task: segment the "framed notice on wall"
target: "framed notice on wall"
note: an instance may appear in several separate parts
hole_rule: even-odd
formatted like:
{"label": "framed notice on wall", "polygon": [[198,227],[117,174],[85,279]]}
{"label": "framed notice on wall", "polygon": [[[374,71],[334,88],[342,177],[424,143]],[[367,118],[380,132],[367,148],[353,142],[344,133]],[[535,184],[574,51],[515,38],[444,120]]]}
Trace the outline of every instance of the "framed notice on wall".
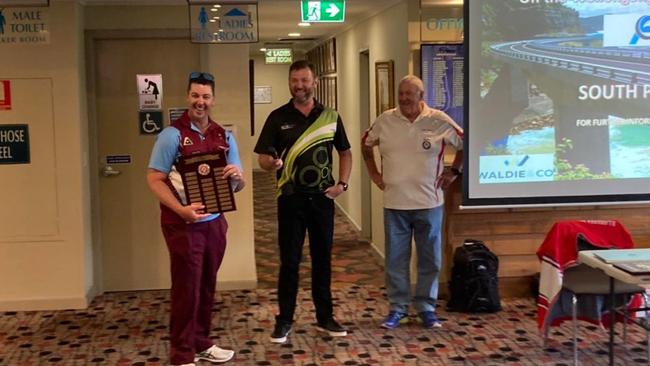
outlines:
{"label": "framed notice on wall", "polygon": [[386,61],[379,61],[375,63],[375,83],[376,105],[376,114],[378,116],[386,110],[390,109],[395,107],[394,94],[394,64],[392,60]]}
{"label": "framed notice on wall", "polygon": [[272,90],[271,86],[255,86],[254,89],[254,103],[257,104],[267,104],[272,103]]}
{"label": "framed notice on wall", "polygon": [[464,76],[463,72],[464,54],[464,48],[463,44],[457,43],[450,43],[448,44],[425,44],[421,46],[421,74],[425,89],[424,99],[428,106],[441,110],[448,114],[448,115],[463,128]]}

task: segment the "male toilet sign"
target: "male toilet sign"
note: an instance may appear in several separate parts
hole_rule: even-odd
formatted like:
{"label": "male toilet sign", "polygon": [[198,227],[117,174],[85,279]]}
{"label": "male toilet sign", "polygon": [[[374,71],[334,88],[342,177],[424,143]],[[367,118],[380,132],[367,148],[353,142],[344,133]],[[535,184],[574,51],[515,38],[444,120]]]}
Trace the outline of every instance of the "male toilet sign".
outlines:
{"label": "male toilet sign", "polygon": [[160,111],[139,111],[139,125],[141,135],[154,135],[159,133],[163,128],[163,113]]}
{"label": "male toilet sign", "polygon": [[158,110],[162,109],[163,90],[162,83],[162,74],[147,74],[149,75],[137,74],[137,84],[139,99],[139,110]]}

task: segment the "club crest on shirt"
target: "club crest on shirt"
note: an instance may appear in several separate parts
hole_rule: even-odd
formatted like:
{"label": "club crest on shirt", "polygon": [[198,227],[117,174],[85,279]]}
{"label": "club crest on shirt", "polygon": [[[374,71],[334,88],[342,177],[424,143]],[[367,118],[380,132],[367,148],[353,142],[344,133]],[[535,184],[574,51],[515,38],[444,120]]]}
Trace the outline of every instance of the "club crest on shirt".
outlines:
{"label": "club crest on shirt", "polygon": [[426,150],[429,150],[431,147],[431,143],[427,140],[426,140],[422,142],[422,148]]}
{"label": "club crest on shirt", "polygon": [[281,130],[285,130],[290,129],[296,126],[294,125],[296,124],[286,123],[284,125],[283,123],[280,127]]}
{"label": "club crest on shirt", "polygon": [[188,137],[185,137],[183,141],[183,146],[189,146],[193,145],[193,141]]}

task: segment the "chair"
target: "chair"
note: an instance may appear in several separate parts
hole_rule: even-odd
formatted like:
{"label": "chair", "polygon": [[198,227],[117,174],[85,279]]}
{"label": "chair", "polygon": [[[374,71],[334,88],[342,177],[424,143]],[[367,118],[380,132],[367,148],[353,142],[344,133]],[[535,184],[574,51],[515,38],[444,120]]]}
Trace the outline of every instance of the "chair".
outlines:
{"label": "chair", "polygon": [[[634,248],[634,244],[629,233],[617,220],[600,220],[596,221],[561,221],[553,225],[537,252],[541,265],[538,302],[538,327],[542,332],[545,347],[548,337],[549,326],[560,324],[564,320],[573,319],[574,365],[578,365],[577,342],[577,322],[578,318],[600,325],[608,325],[610,322],[602,322],[606,307],[605,296],[609,294],[609,277],[602,271],[577,263],[577,254],[579,250],[618,249]],[[635,294],[644,293],[644,289],[637,286],[624,284],[616,280],[615,287],[616,293],[625,299]],[[570,311],[564,308],[562,299],[568,300],[572,306]],[[581,307],[578,315],[579,299],[584,303]],[[649,361],[650,359],[650,340],[649,342]],[[591,306],[600,303],[601,306]]]}
{"label": "chair", "polygon": [[[564,275],[562,289],[569,291],[571,295],[571,301],[572,307],[571,311],[572,317],[573,343],[574,365],[578,366],[578,348],[577,335],[578,303],[579,299],[598,303],[602,300],[606,306],[612,300],[607,298],[610,294],[610,278],[603,271],[586,265],[581,264],[574,267],[566,269]],[[615,306],[622,308],[627,312],[629,301],[634,294],[645,294],[645,289],[638,286],[618,281],[615,281],[615,294],[620,296],[615,296]],[[623,338],[625,343],[627,336],[627,316],[624,319],[624,327]],[[650,336],[647,341],[648,343],[648,356],[650,360]],[[546,345],[547,337],[547,333],[544,341]],[[609,314],[610,318],[614,314]],[[645,295],[643,298],[645,304]]]}

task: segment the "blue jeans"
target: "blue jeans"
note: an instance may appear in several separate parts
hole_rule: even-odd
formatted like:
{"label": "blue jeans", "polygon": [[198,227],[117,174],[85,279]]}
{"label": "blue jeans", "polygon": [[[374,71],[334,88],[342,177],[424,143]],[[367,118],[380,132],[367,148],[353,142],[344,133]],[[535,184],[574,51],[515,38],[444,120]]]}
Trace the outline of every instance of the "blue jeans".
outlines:
{"label": "blue jeans", "polygon": [[434,311],[437,298],[439,281],[438,277],[441,267],[441,229],[443,213],[443,205],[429,209],[406,210],[384,209],[384,225],[386,245],[385,267],[387,293],[391,311],[406,313],[411,302],[410,277],[411,240],[414,236],[417,255],[417,281],[415,295],[412,300],[414,306],[417,312],[428,311]]}

